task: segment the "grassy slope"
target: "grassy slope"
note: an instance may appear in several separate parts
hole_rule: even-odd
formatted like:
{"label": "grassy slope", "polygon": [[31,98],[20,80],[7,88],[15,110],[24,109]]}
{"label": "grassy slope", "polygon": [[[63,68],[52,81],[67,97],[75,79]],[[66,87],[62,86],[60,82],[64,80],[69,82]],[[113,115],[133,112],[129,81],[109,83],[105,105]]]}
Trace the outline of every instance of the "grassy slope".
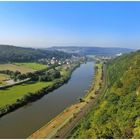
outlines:
{"label": "grassy slope", "polygon": [[105,93],[97,102],[90,113],[87,115],[75,129],[73,135],[72,133],[72,138],[140,138],[140,51],[131,54],[122,56],[114,60],[109,64],[107,69],[108,73],[108,77],[109,83],[107,91]]}
{"label": "grassy slope", "polygon": [[36,70],[39,70],[47,68],[47,65],[40,64],[38,63],[33,62],[31,63],[14,63],[18,66],[22,66],[30,69]]}

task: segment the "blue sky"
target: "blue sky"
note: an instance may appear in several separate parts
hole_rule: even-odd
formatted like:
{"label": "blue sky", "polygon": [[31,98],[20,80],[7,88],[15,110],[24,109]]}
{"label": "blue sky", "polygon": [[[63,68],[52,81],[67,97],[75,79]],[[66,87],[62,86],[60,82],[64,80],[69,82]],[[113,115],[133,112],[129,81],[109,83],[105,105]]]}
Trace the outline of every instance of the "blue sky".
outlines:
{"label": "blue sky", "polygon": [[90,46],[111,47],[140,48],[140,2],[0,2],[0,44],[8,44],[31,47],[39,47],[62,46],[69,46],[73,45],[80,46]]}

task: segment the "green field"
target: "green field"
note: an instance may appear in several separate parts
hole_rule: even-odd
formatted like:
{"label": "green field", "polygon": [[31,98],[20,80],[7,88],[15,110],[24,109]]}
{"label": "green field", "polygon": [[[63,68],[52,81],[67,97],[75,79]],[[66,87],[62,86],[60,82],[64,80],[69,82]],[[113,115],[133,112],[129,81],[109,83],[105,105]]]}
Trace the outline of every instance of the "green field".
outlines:
{"label": "green field", "polygon": [[47,65],[42,64],[33,62],[34,63],[15,63],[15,65],[20,66],[26,67],[27,68],[35,70],[39,70],[47,68]]}
{"label": "green field", "polygon": [[[28,94],[30,92],[34,93],[45,87],[51,86],[54,82],[52,81],[50,82],[29,82],[24,84],[18,85],[5,89],[2,90],[1,88],[0,93],[0,108],[5,106],[6,105],[16,103],[17,99],[19,99],[23,98],[23,96]],[[68,74],[64,69],[65,68],[61,68],[61,73],[63,70],[63,76],[65,76]],[[64,74],[65,72],[65,75]]]}
{"label": "green field", "polygon": [[0,90],[0,107],[4,107],[6,105],[16,103],[16,100],[19,99],[23,98],[23,96],[30,92],[34,93],[40,89],[51,85],[54,83],[52,82],[37,82],[35,83],[29,83],[15,86],[2,90]]}
{"label": "green field", "polygon": [[38,81],[36,82],[30,81],[23,84],[17,85],[4,89],[0,89],[0,108],[5,110],[6,113],[9,108],[8,109],[8,105],[11,105],[17,103],[17,99],[19,100],[23,99],[24,101],[25,96],[28,95],[29,95],[29,93],[35,94],[39,94],[39,92],[38,91],[44,88],[51,87],[53,87],[57,82],[58,84],[60,80],[61,82],[65,79],[66,79],[70,76],[70,72],[73,68],[77,66],[78,65],[74,64],[67,70],[66,70],[65,66],[62,66],[60,69],[60,71],[62,75],[62,77],[49,82],[42,82]]}

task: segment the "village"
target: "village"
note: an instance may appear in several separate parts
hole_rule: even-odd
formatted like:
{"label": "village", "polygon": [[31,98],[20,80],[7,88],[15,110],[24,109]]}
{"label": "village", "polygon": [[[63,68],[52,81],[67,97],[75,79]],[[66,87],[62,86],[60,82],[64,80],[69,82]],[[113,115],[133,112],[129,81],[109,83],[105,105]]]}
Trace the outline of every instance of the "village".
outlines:
{"label": "village", "polygon": [[87,57],[82,56],[84,57],[80,57],[72,55],[72,57],[71,58],[63,59],[65,58],[61,59],[63,58],[59,59],[55,57],[53,57],[50,59],[45,58],[41,59],[38,60],[39,63],[45,64],[49,66],[55,65],[59,65],[59,66],[64,64],[68,64],[67,65],[74,63],[72,62],[76,62],[83,59],[83,60]]}

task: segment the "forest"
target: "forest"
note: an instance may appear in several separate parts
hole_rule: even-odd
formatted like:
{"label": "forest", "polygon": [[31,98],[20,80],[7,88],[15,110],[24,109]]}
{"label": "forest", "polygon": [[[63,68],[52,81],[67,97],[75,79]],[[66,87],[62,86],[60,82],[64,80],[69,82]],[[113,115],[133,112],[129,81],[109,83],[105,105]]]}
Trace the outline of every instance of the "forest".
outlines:
{"label": "forest", "polygon": [[46,58],[52,58],[53,56],[57,56],[57,58],[64,58],[62,59],[70,58],[71,56],[71,54],[66,53],[55,50],[54,51],[48,50],[39,49],[27,48],[20,47],[9,45],[0,45],[0,63],[15,62],[33,62],[39,59]]}
{"label": "forest", "polygon": [[107,86],[106,90],[102,93],[94,105],[92,109],[81,121],[73,131],[71,135],[71,138],[120,138],[140,138],[140,51],[136,51],[138,52],[133,52],[129,54],[125,54],[112,60],[107,63]]}

